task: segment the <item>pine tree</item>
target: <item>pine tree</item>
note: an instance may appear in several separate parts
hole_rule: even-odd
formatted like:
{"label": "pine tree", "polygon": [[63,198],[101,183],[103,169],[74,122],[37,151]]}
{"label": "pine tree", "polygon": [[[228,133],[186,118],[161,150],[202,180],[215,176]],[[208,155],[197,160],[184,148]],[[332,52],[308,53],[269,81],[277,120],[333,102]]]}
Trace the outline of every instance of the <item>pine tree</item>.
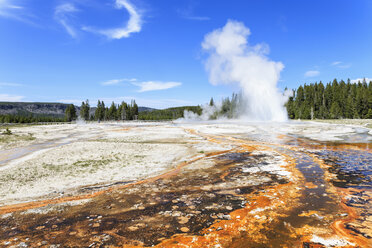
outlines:
{"label": "pine tree", "polygon": [[210,104],[210,106],[214,106],[214,103],[213,96],[210,100],[209,106]]}
{"label": "pine tree", "polygon": [[113,101],[110,107],[107,112],[107,119],[110,120],[117,120],[117,110],[116,106],[114,102]]}
{"label": "pine tree", "polygon": [[97,107],[95,113],[95,118],[97,121],[101,121],[105,119],[105,105],[103,101],[98,100]]}
{"label": "pine tree", "polygon": [[74,121],[72,120],[76,120],[77,116],[76,115],[76,110],[74,105],[73,104],[69,104],[71,105],[68,105],[65,111],[65,120],[69,122]]}
{"label": "pine tree", "polygon": [[90,116],[89,111],[90,113],[90,107],[89,102],[87,99],[86,102],[82,102],[82,104],[80,110],[80,116],[83,120],[88,121]]}
{"label": "pine tree", "polygon": [[368,111],[366,118],[368,119],[372,119],[372,111],[371,107]]}

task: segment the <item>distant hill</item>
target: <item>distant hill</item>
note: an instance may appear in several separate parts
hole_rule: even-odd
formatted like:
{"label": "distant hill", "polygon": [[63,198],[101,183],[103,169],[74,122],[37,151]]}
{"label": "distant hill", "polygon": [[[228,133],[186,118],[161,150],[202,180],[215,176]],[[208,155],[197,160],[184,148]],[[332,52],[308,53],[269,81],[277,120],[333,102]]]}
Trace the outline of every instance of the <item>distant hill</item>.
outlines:
{"label": "distant hill", "polygon": [[[6,115],[10,114],[13,115],[17,115],[30,116],[28,115],[41,116],[64,117],[66,108],[70,104],[60,103],[34,102],[0,102],[0,115]],[[146,107],[138,107],[139,112],[147,111],[150,112],[156,110],[152,108]],[[90,114],[93,115],[96,108],[92,107],[90,110]],[[80,107],[76,106],[77,112],[78,114],[80,110]]]}
{"label": "distant hill", "polygon": [[42,115],[58,117],[64,117],[65,111],[68,105],[63,103],[55,103],[35,102],[0,102],[0,115],[5,115],[9,114],[14,115]]}
{"label": "distant hill", "polygon": [[147,111],[152,112],[150,111],[158,110],[153,108],[147,107],[138,107],[138,111],[140,112]]}

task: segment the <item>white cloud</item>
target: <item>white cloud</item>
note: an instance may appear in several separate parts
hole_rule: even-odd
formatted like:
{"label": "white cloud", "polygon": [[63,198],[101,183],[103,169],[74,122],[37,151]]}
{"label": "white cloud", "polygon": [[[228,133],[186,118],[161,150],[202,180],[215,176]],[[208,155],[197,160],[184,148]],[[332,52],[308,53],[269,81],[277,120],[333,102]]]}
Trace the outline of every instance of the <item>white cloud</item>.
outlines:
{"label": "white cloud", "polygon": [[0,0],[0,17],[5,18],[11,19],[19,21],[36,26],[37,25],[30,20],[35,16],[33,16],[26,11],[26,9],[20,4],[24,1],[20,0]]}
{"label": "white cloud", "polygon": [[137,79],[135,78],[125,78],[121,79],[114,79],[106,81],[101,83],[101,85],[106,86],[112,85],[116,85],[122,82],[130,82],[132,83],[137,81]]}
{"label": "white cloud", "polygon": [[15,5],[10,2],[13,2],[14,4],[14,1],[6,0],[0,0],[0,10],[9,9],[21,9],[24,7],[17,5]]}
{"label": "white cloud", "polygon": [[72,13],[78,12],[79,10],[71,3],[63,3],[65,4],[58,5],[55,9],[54,16],[55,20],[61,24],[65,29],[68,34],[72,37],[75,38],[77,37],[77,33],[76,30],[70,22],[71,17]]}
{"label": "white cloud", "polygon": [[139,87],[140,89],[137,91],[140,92],[153,91],[160,90],[164,90],[180,86],[183,83],[177,82],[172,82],[152,81],[138,82],[136,78],[125,78],[121,79],[114,79],[106,81],[101,83],[101,85],[106,86],[116,85],[122,82],[129,82],[134,85]]}
{"label": "white cloud", "polygon": [[152,81],[149,81],[145,82],[139,82],[137,83],[133,82],[132,84],[137,86],[141,88],[137,91],[140,92],[153,91],[160,90],[164,90],[180,86],[183,83],[177,82],[170,82]]}
{"label": "white cloud", "polygon": [[351,81],[351,83],[358,83],[360,81],[362,83],[364,79],[365,79],[368,84],[371,80],[372,82],[372,78],[357,78],[349,81]]}
{"label": "white cloud", "polygon": [[142,17],[139,12],[134,5],[129,2],[129,0],[116,0],[115,4],[115,8],[118,9],[125,9],[128,11],[129,15],[129,19],[127,23],[123,27],[107,29],[100,29],[86,26],[82,28],[85,32],[86,31],[103,35],[109,38],[110,39],[116,39],[127,38],[129,37],[131,33],[136,33],[141,31],[142,23]]}
{"label": "white cloud", "polygon": [[351,67],[351,66],[350,62],[349,64],[344,63],[341,61],[335,61],[331,63],[331,66],[334,66],[342,69],[346,69]]}
{"label": "white cloud", "polygon": [[306,72],[305,72],[304,76],[307,77],[314,77],[319,75],[321,73],[319,71],[315,70],[310,70]]}
{"label": "white cloud", "polygon": [[20,100],[24,99],[24,96],[12,95],[4,94],[0,94],[0,101],[13,102],[22,101]]}
{"label": "white cloud", "polygon": [[115,85],[120,83],[121,82],[125,81],[125,79],[112,79],[114,80],[110,80],[100,83],[105,86],[111,85]]}

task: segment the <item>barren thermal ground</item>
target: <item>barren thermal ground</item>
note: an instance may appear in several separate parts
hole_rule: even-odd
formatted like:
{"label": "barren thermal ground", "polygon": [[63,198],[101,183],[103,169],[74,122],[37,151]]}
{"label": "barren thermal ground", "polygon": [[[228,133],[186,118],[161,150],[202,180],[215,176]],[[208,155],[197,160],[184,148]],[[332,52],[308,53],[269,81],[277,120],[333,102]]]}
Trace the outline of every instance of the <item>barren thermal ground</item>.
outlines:
{"label": "barren thermal ground", "polygon": [[248,123],[235,121],[225,122],[136,122],[69,124],[11,127],[12,135],[2,135],[0,141],[0,247],[254,247],[372,247],[372,178],[371,121],[326,122]]}

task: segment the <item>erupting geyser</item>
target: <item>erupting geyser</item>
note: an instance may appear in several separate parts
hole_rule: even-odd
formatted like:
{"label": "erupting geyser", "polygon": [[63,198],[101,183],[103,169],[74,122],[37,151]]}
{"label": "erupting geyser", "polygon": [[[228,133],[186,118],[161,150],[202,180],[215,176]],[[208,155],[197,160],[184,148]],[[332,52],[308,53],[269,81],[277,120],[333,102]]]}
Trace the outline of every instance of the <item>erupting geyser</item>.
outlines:
{"label": "erupting geyser", "polygon": [[209,80],[213,85],[238,83],[242,90],[246,105],[242,114],[243,118],[254,121],[283,121],[287,120],[287,114],[284,105],[287,98],[277,89],[277,83],[280,77],[280,73],[284,66],[281,62],[272,61],[266,56],[270,50],[266,44],[259,44],[252,46],[248,44],[248,37],[251,31],[240,22],[229,20],[225,26],[206,35],[202,44],[202,48],[209,53],[206,63],[206,68],[209,73]]}

